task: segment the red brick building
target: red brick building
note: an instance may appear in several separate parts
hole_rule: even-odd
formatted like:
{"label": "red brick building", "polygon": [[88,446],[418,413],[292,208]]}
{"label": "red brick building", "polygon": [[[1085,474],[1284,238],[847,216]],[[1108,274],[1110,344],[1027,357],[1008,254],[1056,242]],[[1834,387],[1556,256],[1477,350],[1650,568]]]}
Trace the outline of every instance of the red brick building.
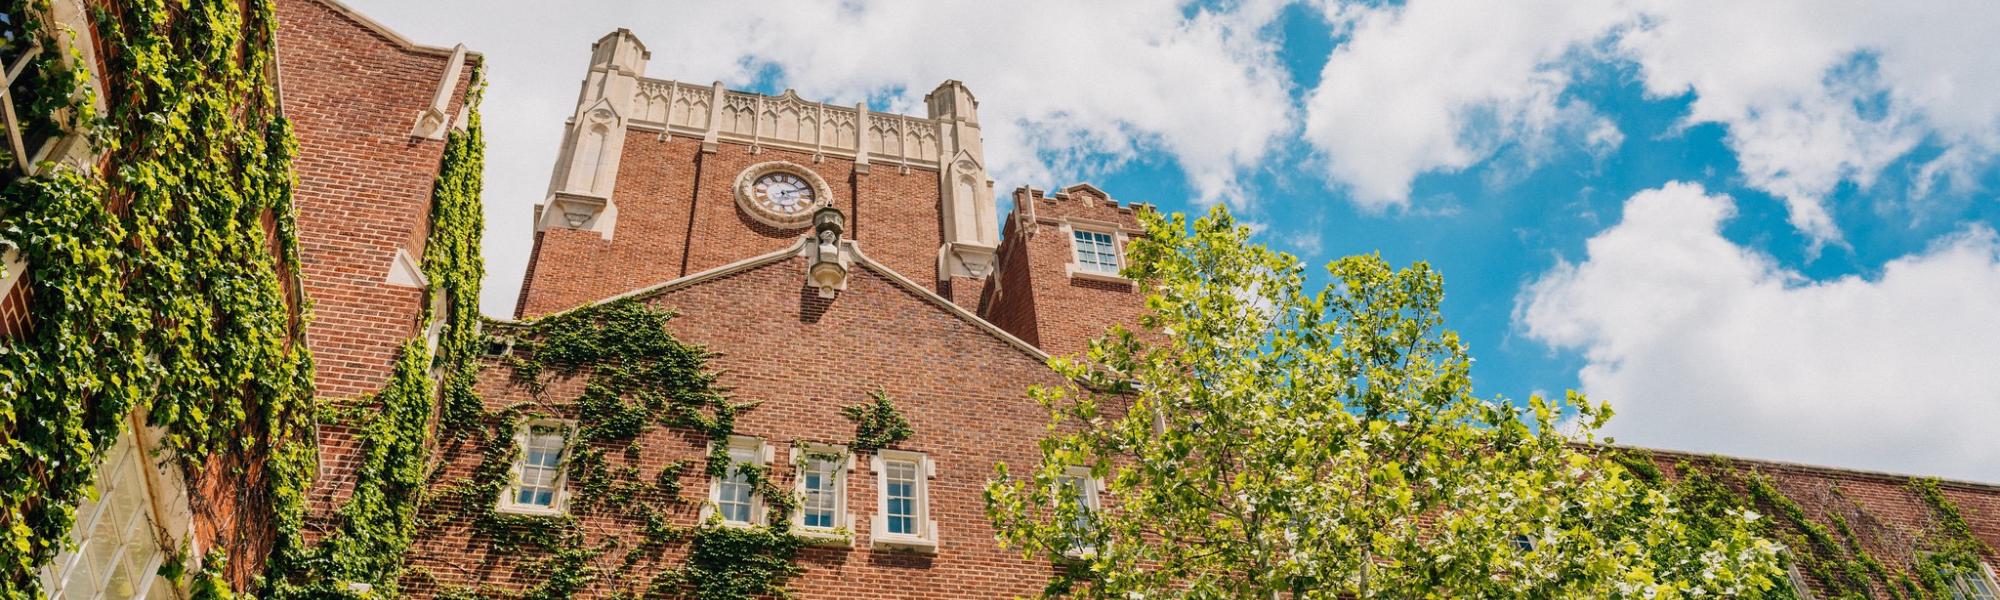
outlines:
{"label": "red brick building", "polygon": [[[420,262],[431,232],[432,189],[440,169],[446,129],[462,122],[466,93],[474,83],[481,57],[461,45],[454,48],[422,46],[334,0],[275,0],[280,25],[277,38],[285,111],[296,127],[299,148],[295,164],[301,272],[315,315],[305,337],[316,359],[316,394],[323,403],[354,400],[380,391],[394,369],[402,343],[419,336],[427,285]],[[323,535],[329,514],[351,491],[358,445],[348,422],[323,422],[318,428],[320,467],[311,495],[307,536]]]}
{"label": "red brick building", "polygon": [[[997,463],[1032,464],[1049,415],[1024,394],[1029,385],[1060,383],[1045,362],[1053,355],[1074,355],[1112,323],[1133,324],[1144,310],[1141,289],[1117,274],[1146,205],[1120,201],[1088,183],[1052,191],[1013,187],[1007,215],[987,171],[976,98],[966,84],[947,80],[927,96],[922,116],[807,101],[792,91],[770,96],[646,77],[647,49],[622,29],[594,44],[550,184],[536,214],[533,253],[514,317],[529,320],[624,298],[678,314],[664,326],[676,339],[703,347],[731,402],[744,404],[726,440],[655,422],[620,441],[572,442],[591,380],[584,373],[523,378],[527,324],[499,322],[476,389],[494,435],[473,436],[440,422],[431,426],[432,490],[424,494],[399,591],[410,596],[563,598],[656,595],[687,582],[665,577],[691,560],[690,528],[711,518],[727,527],[759,523],[774,507],[752,480],[689,469],[717,446],[731,461],[767,467],[769,482],[797,499],[793,530],[814,542],[792,560],[804,570],[781,583],[801,598],[1009,598],[1035,595],[1058,566],[997,547],[981,494]],[[385,388],[403,344],[420,337],[428,286],[422,267],[446,130],[462,123],[481,57],[464,49],[421,46],[333,0],[276,0],[283,109],[297,130],[296,188],[302,288],[314,314],[304,338],[317,359],[317,392],[324,406],[348,406]],[[1670,479],[1700,470],[1762,472],[1807,522],[1832,532],[1836,562],[1907,570],[1947,528],[1946,518],[1906,476],[1661,453],[1653,459]],[[319,424],[319,474],[309,495],[308,537],[325,535],[354,490],[359,449],[347,421]],[[1935,487],[1961,514],[1987,565],[2000,564],[2000,486],[1946,481]],[[876,393],[893,399],[912,435],[878,450],[839,446],[857,435],[843,408],[865,404]],[[1795,579],[1803,597],[1903,597],[1892,577],[1803,568]],[[643,518],[585,497],[643,498],[670,495],[672,510]],[[146,478],[135,437],[106,464],[111,477]],[[256,573],[259,547],[234,548],[232,581],[244,589]],[[1994,600],[1990,572],[1956,583],[1964,600]],[[170,546],[134,536],[120,552],[161,552]],[[151,484],[156,512],[186,491]],[[204,540],[264,535],[208,524]],[[185,598],[186,590],[161,586],[148,599]],[[840,211],[837,228],[816,221],[827,207]],[[467,485],[498,475],[496,491]],[[1785,524],[1803,545],[1809,526]],[[367,582],[351,581],[347,592],[368,595]]]}
{"label": "red brick building", "polygon": [[[1023,187],[1012,190],[1012,212],[1000,221],[993,184],[986,178],[976,99],[966,85],[949,80],[927,95],[924,115],[896,115],[806,101],[790,90],[775,97],[646,77],[646,47],[622,29],[597,41],[544,203],[537,206],[535,246],[515,317],[530,319],[628,298],[680,315],[666,324],[673,336],[708,349],[734,402],[755,403],[738,417],[728,446],[732,460],[770,467],[770,478],[808,503],[793,515],[793,530],[826,542],[803,550],[796,561],[806,569],[785,585],[802,598],[1007,598],[1037,594],[1054,565],[998,549],[980,495],[996,463],[1031,464],[1047,414],[1023,394],[1028,385],[1056,383],[1045,358],[1076,353],[1112,323],[1133,324],[1144,308],[1141,291],[1117,274],[1124,246],[1139,230],[1135,211],[1150,210],[1083,183],[1052,193]],[[648,528],[622,512],[566,504],[584,493],[569,473],[536,465],[595,451],[635,482],[672,479],[687,501],[669,519],[680,528],[718,517],[725,525],[761,523],[767,503],[745,483],[676,467],[709,453],[711,440],[683,429],[655,428],[625,445],[566,444],[576,416],[560,400],[586,394],[584,377],[557,377],[541,390],[498,355],[490,358],[479,390],[489,411],[527,410],[535,414],[505,443],[516,447],[497,514],[557,519],[575,547],[648,548]],[[554,554],[496,540],[509,534],[446,516],[466,509],[447,502],[430,514],[441,523],[414,546],[407,591],[421,595],[488,589],[585,596],[638,593],[687,558],[685,544],[643,553],[594,553],[595,579],[579,589],[551,589]],[[1679,478],[1683,462],[1765,473],[1811,523],[1849,523],[1850,554],[1905,569],[1939,530],[1939,518],[1905,477],[1800,466],[1661,454],[1655,457],[1668,478]],[[854,434],[840,408],[861,403],[877,390],[895,399],[915,430],[910,438],[873,453],[824,445]],[[1945,481],[1938,487],[1988,548],[2000,546],[2000,486]],[[502,451],[462,444],[444,447],[438,481],[468,481]],[[1807,598],[1854,590],[1854,582],[1828,582],[1807,568],[1794,579]],[[840,231],[824,235],[813,219],[820,207],[839,209]],[[1869,579],[1866,595],[1901,595],[1888,579]],[[848,458],[830,466],[805,457],[831,448]],[[1968,586],[1964,598],[1991,598]]]}

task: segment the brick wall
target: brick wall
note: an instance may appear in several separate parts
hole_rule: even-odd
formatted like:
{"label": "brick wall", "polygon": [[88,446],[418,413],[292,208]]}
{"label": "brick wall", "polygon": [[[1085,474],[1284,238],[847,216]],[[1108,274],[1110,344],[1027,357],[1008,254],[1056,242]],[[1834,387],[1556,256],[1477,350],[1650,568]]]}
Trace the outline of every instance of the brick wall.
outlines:
{"label": "brick wall", "polygon": [[[1144,309],[1144,293],[1134,283],[1081,277],[1069,274],[1067,266],[1075,262],[1070,226],[1121,231],[1128,237],[1140,234],[1135,205],[1120,205],[1103,192],[1087,185],[1077,185],[1051,196],[1025,187],[1015,191],[1015,208],[1007,221],[998,260],[998,275],[990,278],[981,304],[984,318],[1053,355],[1068,355],[1086,350],[1089,341],[1116,323],[1134,329]],[[1118,251],[1124,254],[1124,239],[1119,239]]]}
{"label": "brick wall", "polygon": [[[1921,541],[1946,535],[1926,500],[1906,486],[1914,478],[1900,475],[1677,452],[1652,450],[1654,461],[1668,477],[1680,478],[1683,463],[1714,473],[1754,471],[1768,477],[1776,491],[1796,503],[1808,519],[1827,528],[1840,544],[1848,541],[1833,524],[1835,516],[1844,520],[1855,534],[1853,542],[1893,572],[1903,572],[1925,547]],[[1938,486],[1945,497],[1957,506],[1975,536],[1991,550],[2000,548],[2000,486],[1966,482],[1944,481]],[[1797,530],[1771,506],[1761,506],[1756,509],[1779,527],[1797,534]],[[1874,598],[1901,597],[1900,591],[1889,590],[1873,577],[1863,576],[1870,581]],[[1800,569],[1817,598],[1828,598],[1826,583]],[[2000,569],[2000,555],[1985,555],[1986,563]],[[1737,491],[1749,497],[1738,485]]]}
{"label": "brick wall", "polygon": [[[449,51],[418,48],[380,32],[342,8],[315,0],[277,0],[278,36],[284,110],[295,126],[300,150],[295,162],[301,269],[315,315],[306,335],[317,362],[317,392],[322,399],[354,398],[378,391],[392,370],[399,345],[416,334],[424,290],[387,284],[386,278],[399,249],[420,261],[428,232],[432,190],[445,142],[410,137],[418,113],[428,106],[448,65]],[[345,496],[351,476],[354,450],[346,427],[330,425],[320,427],[321,469],[311,496],[314,513],[322,513]],[[456,115],[478,59],[469,55],[446,113]]]}
{"label": "brick wall", "polygon": [[[789,490],[795,475],[783,452],[795,439],[845,443],[854,437],[854,423],[840,416],[840,406],[864,403],[871,391],[885,390],[913,426],[914,437],[891,448],[924,452],[937,464],[937,477],[930,481],[930,510],[942,543],[936,555],[870,550],[869,529],[875,518],[876,490],[866,456],[858,456],[846,490],[857,533],[854,548],[805,548],[796,561],[807,570],[789,585],[802,598],[1004,598],[1034,596],[1048,578],[1050,566],[998,548],[983,509],[982,490],[998,460],[1018,466],[1033,464],[1047,412],[1024,395],[1027,385],[1059,383],[1038,358],[866,268],[857,268],[846,290],[830,301],[804,285],[805,258],[789,258],[652,297],[649,303],[681,313],[667,325],[676,336],[719,353],[710,366],[720,370],[734,402],[762,403],[737,417],[737,433],[763,438],[780,449],[773,476]],[[535,582],[513,579],[518,561],[541,558],[533,553],[494,554],[462,520],[426,533],[412,552],[412,563],[449,585],[489,584],[516,591]],[[638,438],[640,481],[650,481],[670,461],[701,458],[707,439],[688,431],[654,430]],[[496,359],[482,374],[479,390],[490,411],[537,399]],[[475,444],[445,446],[443,482],[466,477],[481,459]],[[561,403],[581,393],[583,380],[557,381],[533,409],[563,414]],[[594,514],[581,517],[585,531],[616,532],[632,543],[634,524]],[[678,544],[634,569],[646,577],[679,565],[686,545]],[[705,499],[711,482],[697,467],[683,476],[683,498]],[[403,588],[419,598],[437,591],[430,578],[412,576]],[[695,525],[699,502],[687,502],[676,515],[678,525]],[[626,464],[623,442],[605,452],[614,469]]]}
{"label": "brick wall", "polygon": [[861,244],[866,253],[903,275],[938,291],[937,253],[943,239],[937,172],[878,166],[866,173],[857,172],[851,160],[829,157],[816,162],[810,154],[766,148],[754,153],[745,144],[721,143],[715,152],[700,152],[701,140],[682,136],[667,139],[653,131],[633,129],[626,134],[613,201],[619,213],[611,241],[595,232],[553,227],[541,233],[515,314],[521,318],[548,314],[787,247],[809,228],[777,229],[754,219],[738,207],[734,189],[740,174],[750,166],[769,161],[787,161],[817,173],[828,183],[838,207],[848,214],[849,238]]}

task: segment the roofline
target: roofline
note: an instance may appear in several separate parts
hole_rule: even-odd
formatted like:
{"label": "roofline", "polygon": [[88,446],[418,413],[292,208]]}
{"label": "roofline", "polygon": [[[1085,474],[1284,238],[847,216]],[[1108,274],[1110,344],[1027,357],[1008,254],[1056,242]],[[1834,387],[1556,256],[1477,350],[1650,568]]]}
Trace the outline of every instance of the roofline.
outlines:
{"label": "roofline", "polygon": [[[322,4],[352,19],[403,48],[404,50],[446,57],[450,57],[454,52],[454,48],[431,46],[419,44],[384,24],[349,6],[338,0],[315,0]],[[484,58],[482,53],[467,50],[466,55]]]}
{"label": "roofline", "polygon": [[1655,448],[1622,444],[1602,444],[1603,447],[1625,450],[1637,450],[1659,455],[1666,455],[1708,460],[1723,459],[1736,463],[1746,463],[1806,471],[1831,475],[1843,475],[1906,481],[1922,479],[1931,479],[1945,485],[1973,489],[1989,493],[2000,493],[2000,483],[1994,483],[1862,469],[1856,469],[1783,461],[1669,449]]}
{"label": "roofline", "polygon": [[[708,281],[799,256],[815,241],[811,235],[801,235],[796,243],[789,247],[765,254],[752,257],[650,286],[608,297],[585,305],[533,319],[539,320],[589,306],[600,306],[626,299],[643,297],[682,289]],[[853,254],[856,263],[867,266],[895,284],[918,295],[1022,351],[1042,364],[1046,364],[1051,357],[1047,353],[1017,337],[869,257],[854,240],[842,240],[841,244]],[[512,325],[526,323],[520,320],[488,318],[497,323]]]}

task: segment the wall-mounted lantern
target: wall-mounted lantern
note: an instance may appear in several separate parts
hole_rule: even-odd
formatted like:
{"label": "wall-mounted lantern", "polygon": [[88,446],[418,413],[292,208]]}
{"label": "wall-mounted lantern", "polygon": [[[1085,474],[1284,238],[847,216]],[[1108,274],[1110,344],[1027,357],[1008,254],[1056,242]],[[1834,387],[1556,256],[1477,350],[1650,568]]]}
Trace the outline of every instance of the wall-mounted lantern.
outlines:
{"label": "wall-mounted lantern", "polygon": [[813,221],[816,243],[812,253],[813,258],[808,270],[809,283],[819,289],[819,296],[823,298],[833,298],[836,290],[845,289],[848,270],[841,258],[840,239],[845,227],[844,213],[833,207],[828,206],[818,209],[813,215]]}

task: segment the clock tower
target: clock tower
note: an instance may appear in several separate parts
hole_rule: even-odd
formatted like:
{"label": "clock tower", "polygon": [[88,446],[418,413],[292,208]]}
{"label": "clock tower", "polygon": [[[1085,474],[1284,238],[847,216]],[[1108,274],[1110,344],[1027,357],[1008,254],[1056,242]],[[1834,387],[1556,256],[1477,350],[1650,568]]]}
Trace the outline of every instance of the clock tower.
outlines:
{"label": "clock tower", "polygon": [[645,77],[649,51],[630,31],[621,29],[596,41],[544,200],[537,206],[535,246],[516,316],[547,314],[714,268],[790,246],[809,231],[812,212],[823,206],[841,210],[849,220],[847,236],[877,261],[969,311],[977,312],[980,295],[995,267],[1000,234],[993,182],[988,178],[975,97],[963,83],[947,80],[925,98],[926,115],[878,113],[865,104],[839,106],[805,100],[790,90],[775,96]]}

